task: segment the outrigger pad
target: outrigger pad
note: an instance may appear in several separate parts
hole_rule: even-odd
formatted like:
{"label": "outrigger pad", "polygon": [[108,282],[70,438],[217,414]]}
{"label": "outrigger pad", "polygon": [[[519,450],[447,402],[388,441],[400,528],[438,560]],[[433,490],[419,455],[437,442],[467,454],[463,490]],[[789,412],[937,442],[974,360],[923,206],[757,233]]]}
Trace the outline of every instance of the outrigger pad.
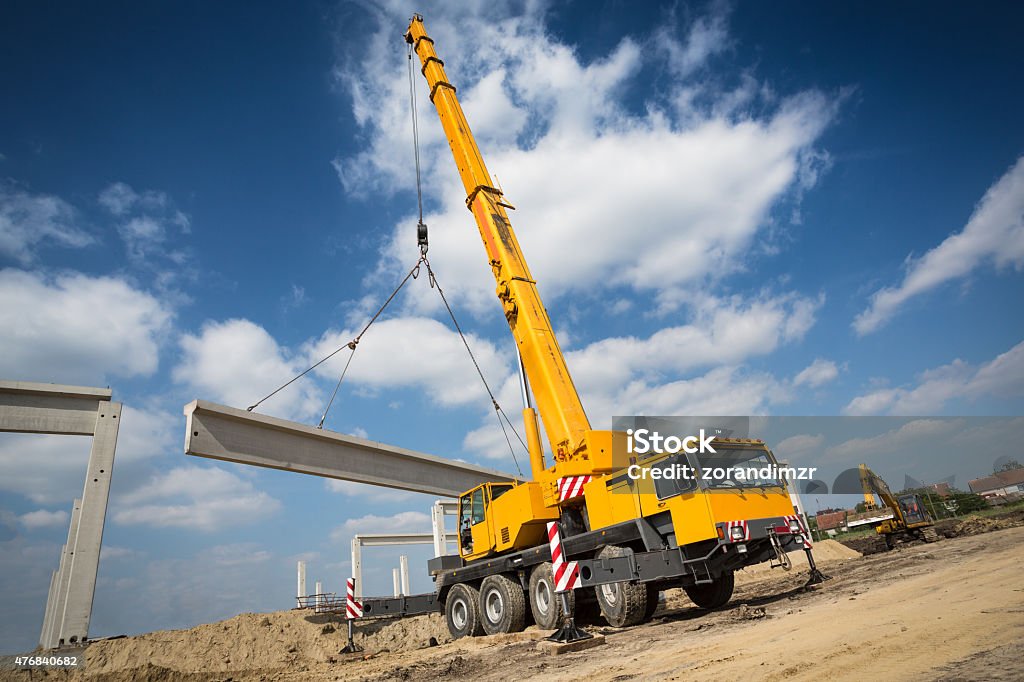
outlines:
{"label": "outrigger pad", "polygon": [[576,626],[573,618],[568,618],[562,627],[550,636],[544,639],[548,641],[560,643],[570,643],[594,638],[593,635]]}
{"label": "outrigger pad", "polygon": [[346,646],[339,651],[339,654],[349,654],[361,652],[365,649],[357,644],[350,640],[346,645]]}
{"label": "outrigger pad", "polygon": [[810,575],[809,579],[805,585],[805,588],[824,583],[824,582],[832,579],[832,576],[822,573],[819,569],[815,568],[810,571]]}
{"label": "outrigger pad", "polygon": [[803,589],[807,589],[814,585],[822,584],[824,582],[832,579],[832,577],[825,574],[818,569],[814,560],[810,549],[804,548],[807,556],[810,571],[810,575],[808,580]]}

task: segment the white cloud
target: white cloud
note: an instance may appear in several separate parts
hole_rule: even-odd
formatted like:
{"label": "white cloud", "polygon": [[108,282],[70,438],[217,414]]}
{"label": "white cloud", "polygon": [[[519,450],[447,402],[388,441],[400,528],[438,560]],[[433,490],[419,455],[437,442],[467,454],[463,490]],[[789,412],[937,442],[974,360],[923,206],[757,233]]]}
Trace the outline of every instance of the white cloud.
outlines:
{"label": "white cloud", "polygon": [[801,459],[809,454],[818,452],[825,441],[824,435],[820,434],[801,434],[789,437],[781,441],[772,448],[774,453],[780,458],[787,458],[793,461]]}
{"label": "white cloud", "polygon": [[281,506],[277,500],[266,493],[255,489],[252,483],[218,467],[185,466],[173,468],[165,473],[154,476],[150,481],[118,499],[113,512],[114,521],[123,525],[146,525],[156,527],[178,527],[214,533],[225,528],[257,522],[275,514]]}
{"label": "white cloud", "polygon": [[138,260],[144,259],[151,250],[158,248],[163,244],[166,236],[163,224],[148,215],[134,218],[118,226],[118,231],[125,245],[129,259]]}
{"label": "white cloud", "polygon": [[1024,341],[977,368],[959,359],[948,364],[922,372],[914,386],[880,388],[854,398],[844,409],[844,413],[854,415],[892,414],[899,415],[918,415],[938,412],[952,401],[973,401],[987,397],[1007,398],[1024,396]]}
{"label": "white cloud", "polygon": [[686,40],[679,41],[674,32],[667,28],[660,28],[655,35],[654,43],[658,49],[666,52],[666,62],[670,71],[678,78],[686,78],[706,64],[710,57],[727,49],[730,41],[725,16],[719,12],[708,16],[697,18],[692,24]]}
{"label": "white cloud", "polygon": [[577,385],[586,394],[625,386],[637,377],[657,377],[713,365],[735,365],[749,358],[770,354],[782,344],[800,340],[814,323],[815,315],[824,298],[814,299],[788,294],[780,296],[762,296],[748,300],[735,297],[723,299],[707,297],[695,302],[692,320],[688,324],[664,328],[646,338],[626,337],[607,338],[567,354],[567,360]]}
{"label": "white cloud", "polygon": [[836,363],[833,361],[821,358],[817,358],[811,364],[796,375],[793,380],[793,385],[798,386],[805,385],[811,388],[817,388],[836,379],[839,373],[839,369]]}
{"label": "white cloud", "polygon": [[67,247],[78,248],[91,244],[94,240],[92,236],[75,225],[76,213],[68,203],[55,196],[29,193],[0,182],[0,255],[6,255],[26,265],[34,262],[36,249],[45,244],[54,244]]}
{"label": "white cloud", "polygon": [[[612,417],[616,415],[754,415],[764,413],[769,407],[786,403],[792,398],[789,388],[770,374],[746,370],[736,367],[722,366],[695,377],[661,382],[634,377],[620,385],[612,383],[581,391],[581,398],[593,428],[610,428]],[[507,461],[506,469],[510,469],[512,463],[507,444],[491,412],[482,419],[481,426],[467,434],[463,443],[464,447],[490,459]],[[516,418],[518,410],[508,408],[517,403],[512,391],[506,389],[503,405],[521,435],[521,420]],[[529,465],[521,448],[510,433],[521,467],[527,470]],[[574,373],[577,386],[585,384],[588,376],[584,373]],[[506,386],[515,386],[511,377]],[[541,437],[549,451],[548,442]]]}
{"label": "white cloud", "polygon": [[26,528],[31,529],[66,526],[69,518],[69,513],[63,510],[57,511],[41,510],[37,510],[20,515],[19,520]]}
{"label": "white cloud", "polygon": [[[523,15],[497,21],[503,7],[459,10],[457,23],[437,13],[427,25],[466,103],[467,117],[478,134],[476,113],[468,105],[497,97],[474,97],[480,89],[494,90],[500,83],[514,127],[524,111],[528,122],[519,136],[484,133],[477,136],[490,166],[519,210],[512,215],[517,233],[549,304],[567,292],[621,286],[665,296],[670,305],[684,286],[743,268],[744,257],[777,202],[815,182],[817,174],[806,172],[808,153],[834,115],[836,103],[819,93],[807,92],[780,99],[760,115],[733,106],[729,112],[698,111],[684,121],[653,101],[642,115],[626,110],[626,94],[647,60],[664,60],[668,51],[688,56],[679,63],[693,69],[720,47],[725,29],[722,17],[701,18],[691,29],[688,41],[665,49],[645,51],[626,38],[602,59],[584,63],[571,47],[557,42],[544,28],[543,8],[530,6]],[[371,38],[364,61],[348,63],[340,77],[353,96],[356,119],[368,132],[365,152],[338,162],[346,189],[351,192],[413,186],[408,160],[408,128],[403,65],[392,44],[395,25],[400,25],[407,11],[396,6],[380,10],[381,31]],[[478,313],[495,310],[492,281],[464,203],[465,194],[432,108],[421,87],[422,143],[431,210],[425,221],[430,224],[433,262],[452,296]],[[408,265],[415,221],[403,219],[395,226],[380,267],[392,274]],[[437,310],[436,295],[420,287],[411,293],[417,310]],[[481,113],[485,131],[492,115]]]}
{"label": "white cloud", "polygon": [[[205,322],[198,335],[184,334],[180,340],[182,359],[172,372],[173,380],[189,387],[200,397],[238,407],[247,407],[297,375],[309,365],[277,344],[276,340],[262,327],[248,320],[234,319],[221,322]],[[260,411],[288,418],[308,418],[317,414],[324,404],[316,387],[308,377],[297,381],[261,405]]]}
{"label": "white cloud", "polygon": [[146,192],[141,195],[125,182],[115,182],[103,190],[98,197],[98,202],[111,213],[116,216],[124,216],[134,209],[141,202],[145,208],[156,208],[163,207],[168,202],[165,193],[155,192]]}
{"label": "white cloud", "polygon": [[[360,341],[344,382],[373,389],[413,387],[423,391],[441,405],[450,406],[486,401],[486,391],[457,332],[434,319],[422,317],[403,317],[377,321]],[[486,378],[492,383],[510,371],[506,351],[503,355],[493,343],[474,334],[466,333],[467,341]],[[356,335],[355,330],[328,331],[308,348],[309,365],[349,342]],[[349,350],[344,350],[315,371],[319,376],[336,382],[349,355]]]}
{"label": "white cloud", "polygon": [[430,515],[424,512],[406,511],[389,516],[366,515],[361,517],[346,520],[343,524],[333,529],[330,534],[330,539],[334,542],[347,542],[353,535],[363,533],[430,533],[432,528]]}
{"label": "white cloud", "polygon": [[157,369],[159,348],[173,314],[161,301],[120,279],[71,273],[52,277],[7,268],[0,272],[0,346],[5,350],[0,359],[0,375],[26,380],[105,385],[109,376],[127,377],[152,374]]}
{"label": "white cloud", "polygon": [[101,547],[101,561],[106,561],[126,559],[135,559],[143,553],[139,551],[129,548],[106,544]]}
{"label": "white cloud", "polygon": [[891,457],[898,453],[909,450],[916,444],[941,442],[953,436],[964,428],[964,420],[942,419],[917,419],[875,436],[854,438],[827,448],[820,463],[844,463],[849,465],[869,459],[873,456],[882,456]]}
{"label": "white cloud", "polygon": [[998,269],[1012,266],[1018,272],[1024,264],[1024,157],[1021,157],[996,183],[989,188],[975,209],[963,230],[948,237],[941,243],[916,260],[908,256],[905,276],[899,286],[883,288],[873,294],[869,306],[855,318],[853,326],[860,336],[874,331],[896,314],[907,301],[951,281],[965,278],[984,264],[991,263]]}
{"label": "white cloud", "polygon": [[[701,415],[757,414],[791,399],[791,390],[772,375],[742,369],[743,361],[775,352],[782,344],[799,342],[813,324],[824,298],[810,298],[789,294],[774,296],[764,294],[752,299],[706,297],[693,300],[693,315],[688,324],[664,328],[645,338],[615,337],[603,339],[566,354],[566,360],[592,425],[605,429],[615,414],[680,414]],[[463,447],[492,459],[510,460],[507,443],[490,410],[482,417],[481,425],[466,435]],[[512,415],[518,414],[519,392],[516,374],[508,372],[498,393],[499,403]],[[702,375],[686,377],[687,373],[703,368],[713,368]],[[521,449],[510,433],[518,457]],[[512,417],[521,434],[520,420]]]}

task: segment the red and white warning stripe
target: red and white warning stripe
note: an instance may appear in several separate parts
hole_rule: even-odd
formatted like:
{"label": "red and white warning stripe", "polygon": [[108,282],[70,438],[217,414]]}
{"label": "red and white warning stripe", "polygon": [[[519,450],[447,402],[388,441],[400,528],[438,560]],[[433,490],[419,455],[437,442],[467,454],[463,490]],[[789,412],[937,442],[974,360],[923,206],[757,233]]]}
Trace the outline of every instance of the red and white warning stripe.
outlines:
{"label": "red and white warning stripe", "polygon": [[582,475],[580,476],[571,476],[563,477],[558,480],[559,500],[560,502],[575,498],[583,495],[583,487],[593,479],[590,475]]}
{"label": "red and white warning stripe", "polygon": [[363,616],[363,611],[362,604],[355,599],[355,578],[348,578],[346,581],[346,613],[348,619],[355,619]]}
{"label": "red and white warning stripe", "polygon": [[[725,530],[727,539],[733,542],[748,541],[750,538],[750,533],[748,524],[746,520],[739,520],[735,521],[727,521]],[[734,537],[732,532],[734,528],[741,528],[743,533],[741,538]]]}
{"label": "red and white warning stripe", "polygon": [[804,540],[804,544],[807,549],[812,548],[812,544],[810,534],[804,523],[802,518],[798,515],[790,515],[785,517],[787,525],[792,521],[796,521],[800,528],[800,532]]}
{"label": "red and white warning stripe", "polygon": [[566,592],[578,588],[580,581],[578,563],[574,561],[566,561],[563,553],[557,522],[549,522],[547,526],[549,542],[552,560],[552,567],[556,593]]}

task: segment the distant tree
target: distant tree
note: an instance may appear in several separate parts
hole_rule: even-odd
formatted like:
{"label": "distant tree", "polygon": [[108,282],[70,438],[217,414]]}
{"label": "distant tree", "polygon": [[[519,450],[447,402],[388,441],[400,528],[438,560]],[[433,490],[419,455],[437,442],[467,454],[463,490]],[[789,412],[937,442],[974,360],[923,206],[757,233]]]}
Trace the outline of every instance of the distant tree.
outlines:
{"label": "distant tree", "polygon": [[993,473],[998,473],[1010,471],[1024,468],[1024,466],[1020,462],[1015,459],[1010,459],[996,469],[995,469]]}
{"label": "distant tree", "polygon": [[989,508],[988,503],[978,494],[956,491],[955,490],[946,501],[951,501],[957,504],[956,514],[964,514]]}
{"label": "distant tree", "polygon": [[855,511],[858,513],[863,513],[867,511],[867,507],[865,502],[858,502],[855,507]]}

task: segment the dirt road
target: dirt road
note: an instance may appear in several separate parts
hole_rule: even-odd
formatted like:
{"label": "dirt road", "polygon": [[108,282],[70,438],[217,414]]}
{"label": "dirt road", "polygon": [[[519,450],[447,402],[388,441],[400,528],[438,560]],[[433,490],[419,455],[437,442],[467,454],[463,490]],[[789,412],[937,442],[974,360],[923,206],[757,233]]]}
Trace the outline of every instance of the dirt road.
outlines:
{"label": "dirt road", "polygon": [[[1015,680],[1024,678],[1018,643],[1024,640],[1024,527],[950,539],[824,565],[834,579],[810,593],[799,589],[806,573],[765,573],[742,580],[729,607],[714,613],[699,611],[677,591],[670,592],[665,606],[650,624],[623,630],[590,626],[606,635],[606,645],[588,651],[554,656],[537,651],[538,632],[446,642],[442,619],[411,619],[373,628],[366,650],[379,652],[367,660],[338,656],[343,631],[322,619],[297,613],[251,614],[185,631],[165,632],[91,645],[88,652],[89,670],[68,678],[79,680],[231,680],[240,681],[473,679],[604,680],[736,679],[753,680],[848,680],[910,678],[924,680],[992,679]],[[427,647],[430,635],[443,643]]]}

